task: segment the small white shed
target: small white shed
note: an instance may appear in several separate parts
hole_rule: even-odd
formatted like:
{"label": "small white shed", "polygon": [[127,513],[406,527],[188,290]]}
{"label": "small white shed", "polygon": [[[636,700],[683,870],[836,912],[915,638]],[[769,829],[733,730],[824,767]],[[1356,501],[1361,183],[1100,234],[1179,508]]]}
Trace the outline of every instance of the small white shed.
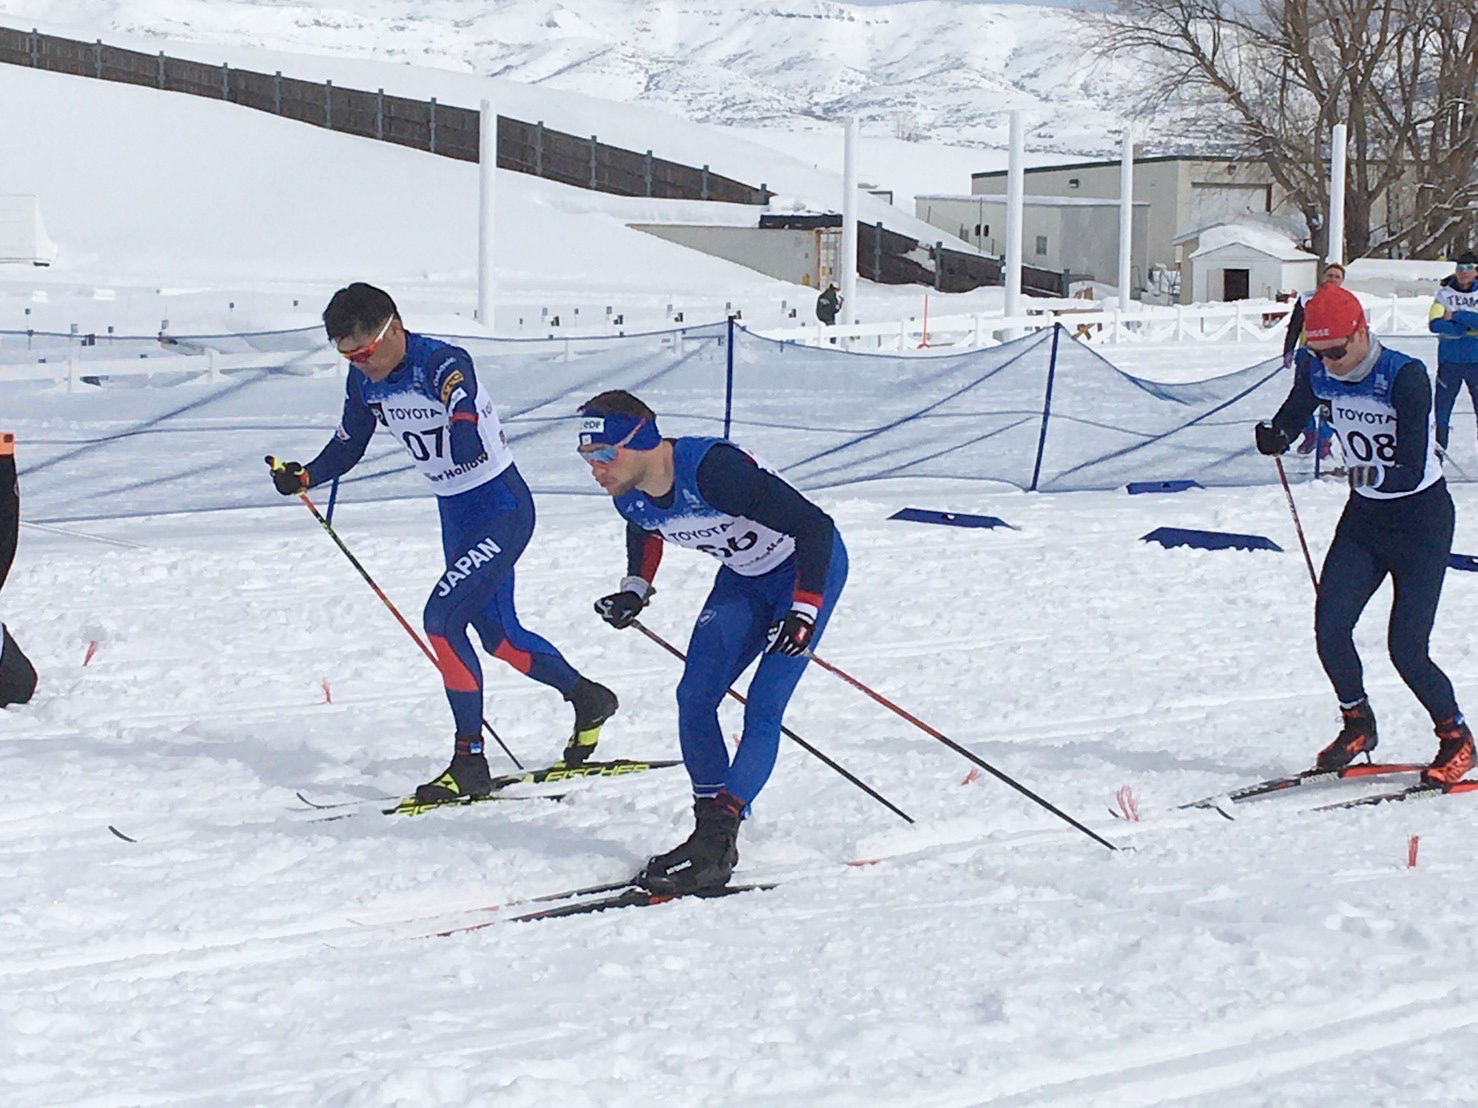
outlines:
{"label": "small white shed", "polygon": [[41,217],[39,203],[34,195],[9,194],[0,196],[0,263],[17,263],[48,266],[56,259],[57,249],[47,235]]}
{"label": "small white shed", "polygon": [[1209,227],[1192,236],[1199,241],[1188,259],[1191,270],[1189,301],[1197,303],[1251,299],[1274,299],[1279,292],[1311,288],[1317,284],[1318,257],[1298,248],[1290,238],[1270,227],[1241,223],[1230,223]]}

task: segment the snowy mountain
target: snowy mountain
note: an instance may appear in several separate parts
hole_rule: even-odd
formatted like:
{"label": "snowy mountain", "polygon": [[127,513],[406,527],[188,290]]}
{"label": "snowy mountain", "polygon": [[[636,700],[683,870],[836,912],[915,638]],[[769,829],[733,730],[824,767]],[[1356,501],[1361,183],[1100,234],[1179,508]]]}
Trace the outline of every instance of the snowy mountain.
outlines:
{"label": "snowy mountain", "polygon": [[[1096,62],[1087,56],[1088,36],[1081,9],[947,0],[856,6],[824,0],[742,0],[732,3],[669,3],[658,0],[592,0],[569,6],[553,0],[502,0],[487,4],[458,0],[369,0],[354,4],[306,4],[261,0],[88,0],[12,0],[0,7],[3,19],[89,40],[123,35],[199,44],[198,60],[215,61],[211,46],[251,46],[343,57],[372,58],[508,78],[535,85],[657,107],[694,121],[789,131],[831,128],[852,112],[862,116],[865,131],[974,147],[1006,145],[1007,110],[1026,109],[1031,149],[1078,154],[1109,154],[1128,107],[1122,95],[1136,75],[1132,61]],[[1148,133],[1170,139],[1176,127],[1170,117],[1148,123]]]}

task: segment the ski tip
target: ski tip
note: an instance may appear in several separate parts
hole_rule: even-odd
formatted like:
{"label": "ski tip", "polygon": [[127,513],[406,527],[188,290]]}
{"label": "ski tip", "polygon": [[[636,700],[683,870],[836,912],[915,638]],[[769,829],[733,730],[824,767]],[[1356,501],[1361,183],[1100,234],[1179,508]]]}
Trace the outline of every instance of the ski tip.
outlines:
{"label": "ski tip", "polygon": [[116,827],[112,825],[107,825],[107,829],[116,837],[126,842],[137,844],[138,840],[129,836],[121,831]]}

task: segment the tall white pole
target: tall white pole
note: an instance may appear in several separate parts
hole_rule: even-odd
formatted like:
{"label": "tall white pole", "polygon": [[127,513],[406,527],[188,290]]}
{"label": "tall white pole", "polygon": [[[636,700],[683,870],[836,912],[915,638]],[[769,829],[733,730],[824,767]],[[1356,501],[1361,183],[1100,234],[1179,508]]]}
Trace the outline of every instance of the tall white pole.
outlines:
{"label": "tall white pole", "polygon": [[497,115],[488,99],[482,99],[480,106],[479,133],[479,225],[477,317],[480,323],[491,331],[494,325],[495,286],[493,245],[495,218],[495,177],[497,157]]}
{"label": "tall white pole", "polygon": [[857,215],[857,199],[858,191],[857,162],[860,139],[859,116],[853,115],[847,119],[845,133],[843,187],[844,191],[842,206],[843,222],[839,266],[841,276],[840,291],[843,300],[841,321],[844,325],[856,323],[857,250],[858,238]]}
{"label": "tall white pole", "polygon": [[1327,225],[1328,229],[1327,263],[1344,263],[1344,209],[1346,166],[1347,124],[1334,124],[1331,137],[1330,206]]}
{"label": "tall white pole", "polygon": [[1005,273],[1005,316],[1014,318],[1022,315],[1021,271],[1023,242],[1024,198],[1024,136],[1021,110],[1014,110],[1009,113],[1009,158],[1008,165]]}
{"label": "tall white pole", "polygon": [[1132,267],[1133,189],[1133,138],[1132,127],[1125,126],[1121,158],[1120,189],[1118,283],[1120,309],[1128,309],[1131,299]]}

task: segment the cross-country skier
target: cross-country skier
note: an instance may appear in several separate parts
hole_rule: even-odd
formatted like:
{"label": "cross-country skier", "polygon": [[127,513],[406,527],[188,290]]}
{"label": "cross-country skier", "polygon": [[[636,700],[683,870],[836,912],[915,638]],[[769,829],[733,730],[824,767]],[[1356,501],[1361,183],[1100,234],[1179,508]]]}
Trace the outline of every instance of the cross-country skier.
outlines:
{"label": "cross-country skier", "polygon": [[[18,543],[19,509],[19,490],[14,455],[14,434],[0,432],[0,587],[2,587],[13,562]],[[0,707],[27,703],[33,695],[37,682],[37,676],[32,664],[4,624],[0,621]]]}
{"label": "cross-country skier", "polygon": [[[1305,428],[1303,436],[1297,446],[1298,453],[1305,454],[1312,452],[1317,444],[1319,459],[1329,457],[1332,445],[1332,428],[1322,411],[1316,411]],[[1293,364],[1295,353],[1303,338],[1304,316],[1305,305],[1317,290],[1308,290],[1298,294],[1288,322],[1283,349],[1283,364],[1286,369]],[[1345,277],[1345,267],[1337,262],[1331,262],[1325,266],[1321,278],[1321,287],[1329,286],[1342,287]]]}
{"label": "cross-country skier", "polygon": [[343,476],[361,459],[378,423],[401,442],[436,492],[446,564],[424,607],[424,627],[438,660],[455,723],[454,754],[445,772],[415,791],[418,802],[430,803],[489,794],[491,779],[480,733],[483,713],[482,670],[467,629],[476,630],[487,652],[537,681],[555,688],[574,706],[575,724],[562,757],[571,766],[585,761],[596,745],[601,726],[619,706],[614,692],[581,676],[548,641],[522,627],[514,608],[515,564],[531,538],[536,515],[530,492],[515,465],[491,397],[482,388],[466,350],[407,330],[390,295],[368,284],[354,283],[334,294],[322,316],[329,339],[350,363],[342,418],[335,436],[307,466],[288,461],[273,470],[274,485],[288,496]]}
{"label": "cross-country skier", "polygon": [[[627,523],[627,573],[618,591],[598,600],[595,611],[614,628],[628,628],[649,601],[664,541],[704,552],[722,563],[690,637],[684,671],[677,689],[680,745],[694,795],[695,830],[684,843],[647,861],[637,881],[655,892],[682,892],[725,885],[738,861],[736,842],[741,816],[767,782],[775,763],[783,713],[842,590],[848,569],[847,552],[831,518],[748,452],[724,439],[703,437],[662,438],[652,409],[628,392],[603,392],[582,405],[578,450]],[[748,689],[741,742],[731,762],[716,713],[722,698],[746,667],[763,653]]]}
{"label": "cross-country skier", "polygon": [[1451,681],[1429,657],[1428,645],[1450,552],[1454,526],[1454,510],[1435,445],[1432,383],[1422,362],[1384,346],[1369,332],[1360,302],[1346,289],[1323,287],[1309,300],[1305,310],[1305,348],[1298,353],[1294,386],[1271,423],[1259,423],[1254,431],[1258,450],[1265,455],[1281,455],[1318,402],[1327,402],[1348,463],[1351,492],[1326,556],[1317,590],[1315,625],[1318,654],[1339,698],[1344,729],[1317,757],[1317,769],[1338,769],[1377,746],[1376,722],[1367,697],[1353,637],[1354,626],[1377,587],[1389,574],[1394,584],[1388,639],[1390,656],[1399,674],[1431,716],[1440,747],[1421,777],[1429,785],[1457,782],[1474,765],[1474,739],[1458,707]]}

